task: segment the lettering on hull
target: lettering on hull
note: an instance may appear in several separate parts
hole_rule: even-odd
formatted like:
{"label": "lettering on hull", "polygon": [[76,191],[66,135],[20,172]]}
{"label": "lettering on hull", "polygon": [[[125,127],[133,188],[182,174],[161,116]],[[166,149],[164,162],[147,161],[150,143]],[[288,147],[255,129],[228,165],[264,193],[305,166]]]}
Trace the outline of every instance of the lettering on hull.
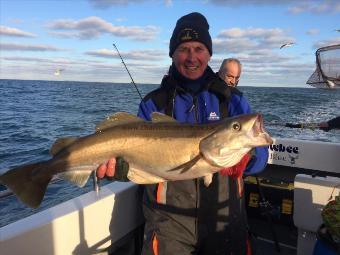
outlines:
{"label": "lettering on hull", "polygon": [[279,144],[273,144],[269,146],[270,151],[269,154],[270,154],[269,157],[271,160],[288,162],[292,165],[295,165],[297,161],[299,158],[299,152],[300,154],[299,148],[298,146],[286,145],[285,145],[281,143]]}

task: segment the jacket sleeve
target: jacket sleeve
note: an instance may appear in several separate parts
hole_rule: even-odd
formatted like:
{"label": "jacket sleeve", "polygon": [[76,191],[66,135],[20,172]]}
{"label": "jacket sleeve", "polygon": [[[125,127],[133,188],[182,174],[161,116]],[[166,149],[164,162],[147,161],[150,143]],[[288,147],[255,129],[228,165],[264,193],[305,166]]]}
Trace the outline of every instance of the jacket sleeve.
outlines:
{"label": "jacket sleeve", "polygon": [[151,114],[152,112],[156,112],[158,111],[156,106],[152,100],[150,99],[146,100],[142,100],[139,106],[139,108],[137,116],[144,119],[148,121],[151,121]]}
{"label": "jacket sleeve", "polygon": [[[268,146],[263,146],[265,147],[256,147],[252,152],[252,158],[248,164],[246,169],[244,173],[247,175],[259,173],[259,172],[263,171],[267,164],[269,154],[268,151]],[[252,111],[250,106],[246,98],[242,95],[233,94],[231,98],[231,103],[230,101],[228,112],[229,112],[229,116],[235,116],[237,115],[251,113]]]}
{"label": "jacket sleeve", "polygon": [[336,128],[340,128],[340,116],[337,117],[332,119],[328,121],[329,128],[332,129]]}

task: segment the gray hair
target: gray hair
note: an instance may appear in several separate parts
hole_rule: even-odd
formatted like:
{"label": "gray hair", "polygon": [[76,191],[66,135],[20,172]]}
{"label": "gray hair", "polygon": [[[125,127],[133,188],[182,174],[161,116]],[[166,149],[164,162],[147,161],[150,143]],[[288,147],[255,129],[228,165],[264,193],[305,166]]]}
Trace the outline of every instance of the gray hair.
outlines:
{"label": "gray hair", "polygon": [[224,59],[220,67],[219,72],[220,73],[225,72],[228,70],[224,70],[226,65],[231,62],[234,62],[238,64],[240,71],[242,70],[242,65],[240,61],[236,58],[226,58],[228,59]]}

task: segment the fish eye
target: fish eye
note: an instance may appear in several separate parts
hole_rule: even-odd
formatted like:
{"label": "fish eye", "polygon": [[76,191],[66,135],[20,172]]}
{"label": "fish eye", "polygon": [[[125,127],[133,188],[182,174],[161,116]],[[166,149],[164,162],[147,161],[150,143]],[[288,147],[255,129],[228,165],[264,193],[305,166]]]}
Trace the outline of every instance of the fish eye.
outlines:
{"label": "fish eye", "polygon": [[241,126],[239,122],[236,122],[232,123],[232,126],[233,130],[239,131],[241,128]]}

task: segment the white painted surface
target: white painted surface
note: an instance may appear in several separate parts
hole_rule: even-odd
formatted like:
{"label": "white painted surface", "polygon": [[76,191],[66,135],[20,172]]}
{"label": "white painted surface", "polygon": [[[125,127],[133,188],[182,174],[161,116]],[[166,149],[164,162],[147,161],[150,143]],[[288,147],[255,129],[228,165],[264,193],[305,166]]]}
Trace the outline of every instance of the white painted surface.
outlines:
{"label": "white painted surface", "polygon": [[316,239],[316,231],[322,223],[321,213],[324,206],[329,202],[329,197],[339,195],[340,189],[335,187],[340,184],[340,178],[332,177],[313,177],[309,175],[300,174],[296,176],[294,183],[294,214],[293,216],[295,225],[298,229],[298,241],[297,254],[305,255],[312,254]]}
{"label": "white painted surface", "polygon": [[0,255],[7,255],[13,254],[38,255],[92,254],[98,253],[106,248],[113,242],[117,241],[140,224],[142,223],[142,217],[140,205],[138,189],[138,186],[132,183],[123,183],[115,182],[102,187],[98,195],[94,192],[90,192],[46,210],[8,225],[0,228]]}
{"label": "white painted surface", "polygon": [[271,164],[302,168],[316,170],[331,172],[340,173],[340,143],[319,142],[313,141],[308,141],[292,139],[274,139],[274,144],[270,146],[269,151],[269,156],[268,163]]}

